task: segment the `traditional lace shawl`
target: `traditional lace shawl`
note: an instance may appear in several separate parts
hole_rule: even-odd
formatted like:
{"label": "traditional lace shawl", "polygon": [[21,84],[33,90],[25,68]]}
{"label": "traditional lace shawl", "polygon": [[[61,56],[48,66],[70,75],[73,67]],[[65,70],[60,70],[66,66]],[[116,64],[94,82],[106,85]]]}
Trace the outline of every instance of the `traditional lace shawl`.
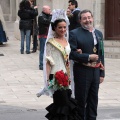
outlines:
{"label": "traditional lace shawl", "polygon": [[[47,54],[46,47],[47,43],[50,38],[54,38],[54,34],[55,34],[51,27],[51,25],[50,25],[47,38],[44,51],[43,64],[43,68],[44,82],[44,87],[41,91],[41,88],[40,90],[37,94],[38,98],[39,97],[44,94],[50,96],[52,96],[54,92],[53,90],[48,89],[47,77],[46,72],[46,58],[49,60],[50,60],[51,64],[52,65],[56,64],[55,63],[51,56],[48,56],[46,57],[46,52]],[[58,19],[62,18],[66,20],[67,26],[67,32],[65,36],[66,40],[68,40],[68,32],[69,20],[66,14],[65,10],[57,9],[58,10],[53,10],[52,15],[51,23],[52,22],[53,22],[57,19]],[[73,81],[71,82],[73,83]],[[73,86],[75,85],[71,85]],[[72,72],[72,69],[71,70]]]}

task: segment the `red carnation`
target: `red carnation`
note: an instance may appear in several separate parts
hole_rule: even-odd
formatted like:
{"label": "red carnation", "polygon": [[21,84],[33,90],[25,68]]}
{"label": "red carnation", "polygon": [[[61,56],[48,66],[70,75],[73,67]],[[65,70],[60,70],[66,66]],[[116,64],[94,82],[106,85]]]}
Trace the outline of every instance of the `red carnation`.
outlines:
{"label": "red carnation", "polygon": [[67,75],[68,74],[65,74],[62,70],[57,72],[56,71],[55,78],[55,79],[60,87],[62,86],[63,87],[68,87],[70,82],[69,83],[69,79]]}

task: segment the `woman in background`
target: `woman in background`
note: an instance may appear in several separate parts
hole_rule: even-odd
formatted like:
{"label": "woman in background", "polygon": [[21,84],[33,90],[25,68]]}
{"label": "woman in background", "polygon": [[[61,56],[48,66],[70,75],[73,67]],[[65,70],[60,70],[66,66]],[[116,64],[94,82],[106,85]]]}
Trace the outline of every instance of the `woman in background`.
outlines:
{"label": "woman in background", "polygon": [[33,8],[31,8],[31,5],[29,1],[28,0],[24,0],[22,1],[21,1],[19,6],[18,15],[20,18],[19,27],[21,35],[21,48],[20,50],[21,54],[24,54],[24,46],[25,34],[26,36],[26,54],[30,54],[30,36],[33,24],[32,19],[33,21],[34,17],[38,15],[37,6],[36,6]]}
{"label": "woman in background", "polygon": [[3,26],[2,21],[0,18],[0,45],[3,45],[3,42],[7,42],[7,38],[8,39],[6,35],[6,33]]}

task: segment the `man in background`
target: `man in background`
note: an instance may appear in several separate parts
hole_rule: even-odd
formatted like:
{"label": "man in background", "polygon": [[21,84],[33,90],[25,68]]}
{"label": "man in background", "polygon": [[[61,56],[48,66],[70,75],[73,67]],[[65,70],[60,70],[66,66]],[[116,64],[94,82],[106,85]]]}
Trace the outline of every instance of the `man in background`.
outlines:
{"label": "man in background", "polygon": [[69,28],[69,32],[70,31],[78,27],[80,27],[80,25],[78,15],[80,11],[80,9],[78,7],[78,2],[75,0],[69,0],[68,4],[69,2],[68,9],[72,10],[71,11],[71,13],[68,17],[70,22]]}
{"label": "man in background", "polygon": [[48,29],[50,24],[51,18],[52,17],[51,14],[51,10],[49,6],[45,5],[46,6],[43,6],[41,14],[38,16],[38,20],[39,32],[39,36],[40,46],[39,61],[39,69],[42,70],[43,70],[43,60],[44,48],[46,40],[48,33]]}
{"label": "man in background", "polygon": [[[37,17],[34,17],[33,22],[33,26],[31,32],[31,33],[33,40],[33,48],[32,53],[36,52],[38,43],[37,41],[38,29],[37,21]],[[35,2],[34,4],[35,0],[29,0],[30,3],[32,8],[36,7],[37,9],[38,7],[39,6],[35,6]],[[38,8],[37,10],[37,16],[38,14]]]}

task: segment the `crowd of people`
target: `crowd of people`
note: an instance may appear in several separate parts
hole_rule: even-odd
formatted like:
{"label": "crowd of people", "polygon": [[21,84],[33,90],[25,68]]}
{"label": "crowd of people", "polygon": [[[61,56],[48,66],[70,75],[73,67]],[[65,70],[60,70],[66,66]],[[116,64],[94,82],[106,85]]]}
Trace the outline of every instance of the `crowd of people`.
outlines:
{"label": "crowd of people", "polygon": [[[24,54],[25,51],[27,55],[31,53],[30,47],[32,41],[33,46],[32,47],[32,53],[36,52],[39,45],[39,70],[43,70],[44,78],[44,87],[36,94],[38,98],[39,97],[44,94],[49,96],[53,98],[53,103],[46,107],[46,109],[48,112],[45,117],[49,120],[96,120],[97,118],[98,96],[99,86],[104,80],[105,75],[104,60],[104,52],[103,37],[102,33],[93,26],[94,18],[93,20],[93,15],[91,11],[86,9],[81,11],[78,6],[78,2],[75,0],[68,0],[68,6],[67,10],[59,9],[54,10],[51,12],[50,6],[44,5],[41,12],[38,16],[38,6],[35,5],[34,0],[22,0],[19,5],[18,16],[20,17],[19,26],[21,38],[20,54]],[[3,29],[1,19],[0,22],[0,45],[4,43],[3,39],[6,40],[2,35],[4,30]],[[26,40],[26,49],[23,47]]]}

